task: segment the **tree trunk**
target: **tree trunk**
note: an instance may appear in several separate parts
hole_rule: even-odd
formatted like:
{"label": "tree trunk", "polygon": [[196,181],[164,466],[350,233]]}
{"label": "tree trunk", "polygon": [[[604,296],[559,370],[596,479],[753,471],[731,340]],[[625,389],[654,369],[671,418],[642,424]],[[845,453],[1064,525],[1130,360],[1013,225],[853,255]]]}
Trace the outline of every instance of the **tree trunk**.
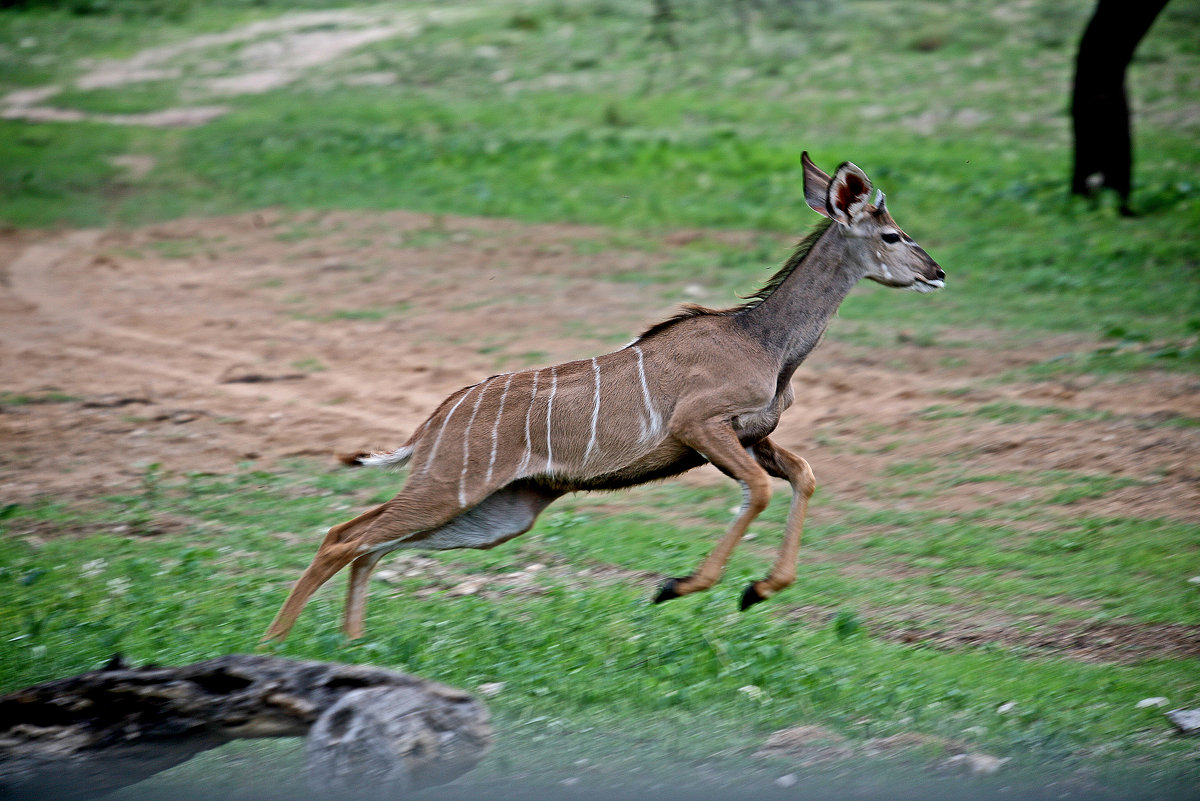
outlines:
{"label": "tree trunk", "polygon": [[1129,213],[1132,165],[1132,141],[1125,83],[1126,71],[1137,46],[1168,0],[1144,0],[1132,3],[1127,0],[1098,0],[1095,11],[1080,40],[1077,56],[1072,102],[1072,113],[1075,147],[1071,192],[1080,195],[1089,195],[1103,188],[1113,189],[1119,194],[1122,213]]}
{"label": "tree trunk", "polygon": [[314,788],[365,789],[394,796],[403,790],[447,782],[470,769],[487,752],[492,737],[486,707],[466,692],[411,676],[367,666],[290,660],[266,656],[238,654],[181,667],[128,667],[116,659],[103,669],[28,688],[0,698],[0,797],[75,799],[96,797],[174,766],[200,752],[239,738],[310,736],[308,773]]}

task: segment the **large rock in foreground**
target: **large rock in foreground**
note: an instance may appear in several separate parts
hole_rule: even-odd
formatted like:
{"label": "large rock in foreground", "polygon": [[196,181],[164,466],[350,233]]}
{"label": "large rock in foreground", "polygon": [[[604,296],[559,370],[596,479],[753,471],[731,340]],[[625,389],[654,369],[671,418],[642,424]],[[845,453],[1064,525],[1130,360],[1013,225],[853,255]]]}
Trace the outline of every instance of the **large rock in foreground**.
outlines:
{"label": "large rock in foreground", "polygon": [[129,667],[118,659],[99,670],[39,685],[0,697],[0,797],[91,798],[136,782],[182,762],[200,752],[239,738],[308,736],[307,752],[309,780],[317,791],[365,791],[395,797],[407,790],[447,782],[471,769],[490,748],[492,733],[486,707],[467,692],[408,675],[367,666],[283,659],[269,656],[236,654],[181,667]]}

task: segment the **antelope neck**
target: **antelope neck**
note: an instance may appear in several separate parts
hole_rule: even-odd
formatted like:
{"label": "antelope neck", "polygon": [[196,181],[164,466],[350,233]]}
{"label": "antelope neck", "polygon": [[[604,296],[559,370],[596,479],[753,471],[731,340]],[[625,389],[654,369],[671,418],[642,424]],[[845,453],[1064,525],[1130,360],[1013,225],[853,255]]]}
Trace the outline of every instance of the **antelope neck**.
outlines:
{"label": "antelope neck", "polygon": [[840,304],[861,277],[847,257],[845,239],[834,223],[792,269],[787,276],[769,296],[740,312],[737,317],[745,332],[768,352],[777,357],[780,368],[780,386],[785,385],[795,370],[819,342]]}

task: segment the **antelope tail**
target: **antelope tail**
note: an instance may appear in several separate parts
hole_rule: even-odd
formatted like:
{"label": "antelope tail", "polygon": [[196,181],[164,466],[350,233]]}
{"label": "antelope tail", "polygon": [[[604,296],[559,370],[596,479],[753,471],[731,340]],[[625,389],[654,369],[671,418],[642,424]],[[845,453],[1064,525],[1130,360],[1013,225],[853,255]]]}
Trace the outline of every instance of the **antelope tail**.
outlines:
{"label": "antelope tail", "polygon": [[414,450],[414,445],[407,444],[391,452],[366,454],[362,453],[353,455],[348,463],[362,466],[398,469],[404,466],[410,459]]}

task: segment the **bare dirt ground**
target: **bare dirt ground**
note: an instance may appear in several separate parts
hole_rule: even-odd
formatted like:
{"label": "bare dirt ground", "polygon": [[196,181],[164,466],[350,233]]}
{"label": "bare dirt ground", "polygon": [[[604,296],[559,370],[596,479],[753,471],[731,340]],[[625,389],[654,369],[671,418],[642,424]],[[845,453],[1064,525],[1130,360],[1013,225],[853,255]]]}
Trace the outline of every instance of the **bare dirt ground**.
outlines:
{"label": "bare dirt ground", "polygon": [[[402,213],[286,214],[268,211],[234,217],[177,221],[134,230],[0,233],[0,371],[4,375],[0,494],[14,502],[47,493],[87,494],[122,485],[151,461],[171,470],[226,470],[243,460],[303,457],[397,446],[450,391],[495,372],[589,356],[615,347],[672,310],[672,304],[643,285],[604,277],[649,268],[701,232],[668,235],[654,252],[605,246],[601,229]],[[777,439],[811,458],[822,486],[841,497],[874,503],[868,488],[891,464],[946,459],[988,475],[1061,470],[1133,480],[1139,483],[1079,502],[1076,512],[1200,521],[1200,431],[1163,423],[1200,417],[1200,384],[1194,376],[1165,373],[1140,375],[1135,382],[1073,376],[1040,382],[993,382],[1001,374],[1080,345],[1064,338],[1019,351],[988,343],[986,331],[946,335],[949,346],[903,342],[873,350],[830,341],[820,347],[796,376],[797,403],[784,417]],[[982,480],[921,504],[955,511],[1014,500],[1011,483]],[[1066,414],[1026,423],[995,422],[970,412],[995,402],[1060,409]],[[736,299],[700,297],[718,306]]]}
{"label": "bare dirt ground", "polygon": [[[659,289],[611,279],[612,274],[647,270],[698,236],[737,240],[739,233],[678,232],[645,249],[623,247],[602,229],[403,213],[286,213],[270,210],[232,217],[184,220],[131,230],[0,233],[0,503],[50,497],[71,502],[135,486],[153,462],[168,470],[229,472],[248,459],[269,468],[295,456],[333,461],[335,453],[396,447],[449,392],[495,372],[593,355],[613,348],[673,310]],[[921,344],[902,334],[885,349],[826,342],[796,376],[797,403],[785,416],[776,438],[812,461],[822,488],[840,500],[892,508],[911,506],[957,513],[1040,497],[1036,477],[1049,470],[1129,480],[1129,484],[1066,507],[1071,516],[1102,515],[1200,521],[1200,429],[1171,422],[1200,418],[1200,384],[1194,376],[1165,373],[1139,375],[1136,382],[1077,375],[1036,382],[994,381],[1001,374],[1089,344],[1066,337],[1017,350],[987,332],[961,331],[944,336],[949,345]],[[923,479],[888,477],[896,463],[954,463],[965,475],[1033,475],[1028,483],[983,479],[919,501],[877,490]],[[1065,411],[1026,422],[1000,422],[972,412],[998,402]],[[1143,629],[1149,648],[1175,643],[1200,653],[1200,632]],[[921,636],[936,644],[969,644],[981,629],[954,625]],[[700,301],[719,306],[733,301],[693,287]],[[683,480],[725,482],[707,467]],[[1078,631],[1064,629],[1054,641],[1069,650]],[[817,524],[837,513],[817,503],[811,517]],[[898,626],[896,638],[918,636]]]}

